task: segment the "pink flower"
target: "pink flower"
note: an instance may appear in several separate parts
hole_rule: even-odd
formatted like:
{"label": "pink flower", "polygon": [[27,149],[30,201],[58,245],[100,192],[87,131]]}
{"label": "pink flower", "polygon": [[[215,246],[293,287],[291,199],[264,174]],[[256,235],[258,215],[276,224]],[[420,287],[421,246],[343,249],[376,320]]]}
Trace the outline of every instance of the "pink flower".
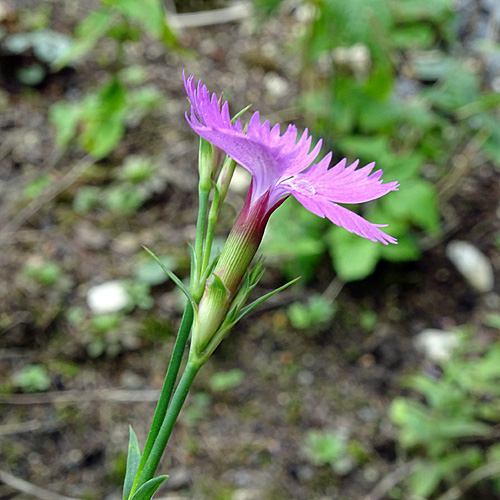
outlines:
{"label": "pink flower", "polygon": [[184,75],[185,86],[191,105],[191,113],[186,115],[187,121],[196,133],[223,151],[251,173],[253,178],[245,209],[248,217],[257,208],[264,227],[271,213],[290,195],[294,196],[307,210],[367,239],[384,243],[398,243],[396,239],[380,230],[387,225],[371,223],[359,215],[339,205],[338,203],[356,204],[371,201],[399,188],[397,182],[382,183],[382,170],[373,171],[375,162],[358,169],[358,160],[348,166],[345,159],[330,168],[332,152],[314,164],[321,149],[321,140],[311,149],[312,138],[306,129],[298,139],[297,127],[290,124],[282,135],[278,124],[271,128],[268,120],[261,124],[259,112],[253,114],[245,132],[239,119],[232,125],[227,101],[222,104],[215,94],[211,95],[200,80],[196,86],[192,75],[186,80]]}

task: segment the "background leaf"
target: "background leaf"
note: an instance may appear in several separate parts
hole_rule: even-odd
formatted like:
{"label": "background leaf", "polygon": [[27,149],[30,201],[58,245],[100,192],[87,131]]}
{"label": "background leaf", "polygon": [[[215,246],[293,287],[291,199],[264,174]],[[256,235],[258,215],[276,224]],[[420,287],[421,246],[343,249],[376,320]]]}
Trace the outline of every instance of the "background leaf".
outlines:
{"label": "background leaf", "polygon": [[373,272],[378,261],[381,249],[380,248],[381,244],[370,241],[348,232],[344,228],[332,227],[327,234],[326,240],[328,245],[334,268],[340,278],[346,281],[358,280],[366,277]]}

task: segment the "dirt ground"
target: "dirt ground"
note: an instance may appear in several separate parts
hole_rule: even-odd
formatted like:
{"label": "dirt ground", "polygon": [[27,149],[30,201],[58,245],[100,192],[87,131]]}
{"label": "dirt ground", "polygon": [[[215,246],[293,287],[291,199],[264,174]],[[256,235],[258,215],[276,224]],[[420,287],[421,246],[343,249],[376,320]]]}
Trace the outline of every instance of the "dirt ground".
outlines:
{"label": "dirt ground", "polygon": [[[32,485],[68,498],[119,499],[130,424],[143,444],[169,358],[183,305],[170,282],[153,287],[154,308],[132,310],[118,329],[104,338],[108,349],[97,356],[89,355],[93,340],[85,297],[91,285],[130,276],[145,256],[140,244],[177,259],[177,274],[188,276],[187,243],[193,239],[196,214],[196,168],[197,140],[183,118],[187,105],[181,77],[183,69],[230,99],[234,110],[251,103],[273,122],[289,120],[303,126],[294,98],[300,90],[297,55],[289,47],[301,23],[293,9],[283,8],[277,17],[265,22],[251,20],[185,29],[179,39],[193,51],[187,55],[167,51],[151,40],[137,45],[126,54],[129,63],[144,66],[150,82],[167,98],[165,104],[130,130],[113,154],[93,166],[76,146],[60,153],[54,146],[54,131],[48,120],[48,107],[61,99],[77,99],[105,78],[105,70],[90,56],[69,71],[50,76],[39,88],[29,89],[6,80],[0,94],[0,391],[0,499],[48,498]],[[395,265],[383,262],[369,279],[345,285],[336,299],[337,312],[333,320],[311,335],[291,328],[285,306],[326,290],[336,278],[326,257],[311,285],[292,287],[237,326],[212,357],[194,386],[160,467],[170,477],[157,496],[177,499],[285,500],[386,498],[375,489],[385,476],[403,471],[387,410],[392,399],[404,391],[400,382],[409,373],[429,365],[415,350],[412,338],[425,328],[450,328],[465,324],[474,325],[482,335],[495,334],[482,325],[486,313],[499,310],[498,284],[488,296],[474,292],[445,256],[446,244],[454,238],[469,241],[492,261],[499,284],[500,170],[483,161],[469,172],[442,207],[444,234],[428,243],[419,262]],[[161,166],[161,189],[135,214],[125,217],[100,211],[76,214],[72,204],[79,187],[109,183],[110,174],[128,155],[152,156]],[[329,466],[315,467],[305,458],[300,444],[307,429],[335,430],[346,436],[357,450],[358,464],[346,474],[334,474]],[[48,1],[50,28],[68,35],[93,3]],[[12,375],[32,363],[49,367],[50,385],[45,392],[24,394],[12,385]],[[47,287],[28,279],[22,271],[27,262],[56,261],[64,272],[56,286]],[[242,370],[245,378],[236,388],[216,392],[210,384],[211,375],[236,368]],[[50,176],[50,188],[30,202],[20,194],[41,172]],[[20,15],[39,8],[34,0],[1,0],[0,5]],[[265,291],[284,283],[278,268],[270,268],[262,285]],[[360,310],[377,312],[377,325],[369,332],[359,323]],[[244,199],[234,191],[224,218],[228,226]],[[66,314],[75,308],[86,312],[75,321]],[[274,91],[276,81],[287,83],[284,91]],[[12,29],[23,24],[14,15]]]}

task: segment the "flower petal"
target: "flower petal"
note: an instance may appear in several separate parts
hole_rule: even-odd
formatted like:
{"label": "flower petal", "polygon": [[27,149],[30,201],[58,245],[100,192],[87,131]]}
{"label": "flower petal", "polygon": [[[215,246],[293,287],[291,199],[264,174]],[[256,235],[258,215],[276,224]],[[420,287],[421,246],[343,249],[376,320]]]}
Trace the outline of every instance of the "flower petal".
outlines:
{"label": "flower petal", "polygon": [[279,177],[279,173],[281,169],[281,164],[279,152],[276,148],[271,148],[257,139],[251,139],[243,133],[232,129],[213,128],[200,126],[195,123],[191,123],[192,127],[200,136],[221,149],[252,174],[254,181],[254,196],[257,198],[274,185]]}
{"label": "flower petal", "polygon": [[279,124],[271,128],[268,120],[261,124],[260,113],[255,111],[250,120],[245,133],[242,128],[239,120],[233,125],[230,119],[227,102],[221,105],[215,94],[211,96],[206,87],[200,84],[196,87],[192,76],[185,81],[186,90],[191,103],[191,112],[186,118],[191,127],[202,137],[224,151],[238,163],[251,173],[254,179],[254,195],[257,199],[265,192],[275,186],[283,175],[289,176],[306,169],[318,155],[321,147],[321,141],[310,151],[312,139],[306,130],[296,143],[297,131],[295,125],[289,125],[286,131],[281,136]]}
{"label": "flower petal", "polygon": [[375,242],[378,241],[386,245],[389,243],[397,243],[396,239],[379,229],[381,227],[386,227],[386,225],[375,224],[371,223],[359,215],[317,194],[306,193],[295,190],[290,192],[307,210],[323,218],[325,217],[338,226],[342,227],[351,232]]}
{"label": "flower petal", "polygon": [[380,169],[372,173],[375,163],[373,162],[361,168],[355,168],[359,165],[359,160],[346,167],[346,160],[344,159],[331,168],[328,168],[331,156],[330,154],[296,178],[304,176],[314,187],[316,192],[333,201],[340,203],[360,203],[370,201],[381,197],[391,191],[398,190],[399,183],[395,182],[391,182],[383,184],[381,177],[383,172]]}

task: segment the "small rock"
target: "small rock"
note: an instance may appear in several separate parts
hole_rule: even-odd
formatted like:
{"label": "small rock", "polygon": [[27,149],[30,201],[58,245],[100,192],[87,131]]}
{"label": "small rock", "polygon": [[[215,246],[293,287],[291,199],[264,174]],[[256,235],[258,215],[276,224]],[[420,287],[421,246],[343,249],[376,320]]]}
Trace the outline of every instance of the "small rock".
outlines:
{"label": "small rock", "polygon": [[231,500],[261,500],[263,492],[259,490],[243,488],[241,488],[234,491],[231,496]]}
{"label": "small rock", "polygon": [[100,250],[106,247],[109,243],[109,239],[108,235],[104,232],[98,229],[93,225],[85,221],[82,221],[76,225],[75,231],[75,235],[78,242],[85,248],[93,250]]}
{"label": "small rock", "polygon": [[103,284],[91,287],[88,291],[87,296],[87,303],[89,307],[94,314],[105,314],[120,311],[130,304],[130,299],[122,282],[117,280],[103,283]]}
{"label": "small rock", "polygon": [[170,491],[177,491],[182,489],[187,488],[191,485],[192,481],[192,473],[188,468],[184,467],[177,467],[177,468],[170,470],[168,480],[166,484]]}
{"label": "small rock", "polygon": [[314,381],[314,376],[312,372],[308,370],[302,370],[298,375],[297,379],[299,384],[306,387],[311,386],[313,385]]}
{"label": "small rock", "polygon": [[143,389],[145,385],[144,379],[134,372],[130,370],[125,370],[120,377],[121,386],[126,389]]}
{"label": "small rock", "polygon": [[112,492],[103,499],[106,500],[120,500],[122,499],[122,495],[116,492]]}
{"label": "small rock", "polygon": [[111,244],[111,248],[114,252],[126,255],[131,255],[135,253],[141,249],[140,244],[141,243],[137,235],[133,233],[121,233],[118,237],[114,238]]}
{"label": "small rock", "polygon": [[270,72],[265,75],[264,80],[264,84],[268,93],[274,97],[279,97],[285,95],[289,92],[289,86],[286,80],[274,72]]}
{"label": "small rock", "polygon": [[436,329],[427,329],[419,333],[414,340],[414,345],[425,357],[434,362],[440,362],[448,360],[458,344],[458,334],[455,332],[448,332]]}
{"label": "small rock", "polygon": [[336,64],[350,68],[356,75],[364,75],[369,71],[371,63],[370,50],[364,45],[359,43],[349,47],[338,47],[332,51],[332,56],[333,60]]}
{"label": "small rock", "polygon": [[365,422],[372,422],[376,421],[379,417],[379,416],[378,412],[374,409],[371,407],[367,406],[358,410],[357,414],[360,419]]}
{"label": "small rock", "polygon": [[467,242],[463,241],[451,241],[446,248],[446,254],[450,260],[473,288],[479,292],[484,293],[491,291],[493,289],[494,281],[493,269],[491,264],[487,257],[474,246]]}

